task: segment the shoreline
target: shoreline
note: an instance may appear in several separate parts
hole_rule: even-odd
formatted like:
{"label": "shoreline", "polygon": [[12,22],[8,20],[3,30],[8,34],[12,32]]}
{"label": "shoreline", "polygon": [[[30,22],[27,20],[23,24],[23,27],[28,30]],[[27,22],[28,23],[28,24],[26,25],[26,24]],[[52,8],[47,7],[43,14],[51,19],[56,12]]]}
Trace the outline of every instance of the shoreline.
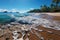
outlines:
{"label": "shoreline", "polygon": [[[58,24],[58,22],[55,22],[55,21],[51,21],[47,19],[43,19],[43,17],[46,17],[47,16],[47,17],[51,17],[51,16],[49,16],[50,14],[49,15],[46,15],[46,16],[44,15],[42,16],[42,18],[37,19],[35,21],[32,22],[35,23],[36,22],[36,24],[28,25],[28,24],[27,25],[24,24],[24,25],[23,24],[19,24],[19,23],[11,23],[11,24],[2,25],[0,26],[0,40],[5,40],[6,39],[7,40],[8,39],[8,40],[40,40],[41,38],[42,40],[49,40],[49,39],[52,39],[52,40],[59,40],[60,39],[60,32],[59,32],[60,31],[60,28],[59,27],[60,27],[60,25]],[[36,16],[41,16],[38,13],[36,13]],[[31,19],[31,16],[29,16],[30,18],[27,19]],[[57,17],[57,18],[60,18],[60,17]],[[32,15],[32,16],[34,16]],[[47,14],[47,13],[46,13]],[[55,16],[55,15],[54,15]],[[52,17],[53,17],[53,16]],[[26,18],[26,17],[25,17]],[[33,18],[34,19],[34,18]],[[55,19],[55,18],[54,18]],[[28,21],[28,20],[27,20]],[[33,38],[34,37],[34,38]]]}
{"label": "shoreline", "polygon": [[[43,12],[39,14],[46,14],[54,16],[60,16],[60,12],[55,12],[57,13],[51,12]],[[37,13],[36,12],[36,14],[37,14]]]}
{"label": "shoreline", "polygon": [[60,13],[46,13],[46,14],[54,16],[60,16]]}

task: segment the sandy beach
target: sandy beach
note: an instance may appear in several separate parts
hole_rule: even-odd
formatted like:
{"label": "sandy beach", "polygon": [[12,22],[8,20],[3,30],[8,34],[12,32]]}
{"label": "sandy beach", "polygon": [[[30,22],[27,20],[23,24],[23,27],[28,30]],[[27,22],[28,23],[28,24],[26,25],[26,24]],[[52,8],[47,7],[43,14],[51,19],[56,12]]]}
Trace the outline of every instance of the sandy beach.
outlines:
{"label": "sandy beach", "polygon": [[60,21],[60,13],[45,13],[52,16],[54,16],[53,19],[54,20]]}
{"label": "sandy beach", "polygon": [[[52,14],[51,13],[50,14],[48,13],[48,15],[45,15],[46,14],[42,15],[42,18],[44,18],[44,19],[40,19],[40,22],[41,22],[41,20],[42,20],[42,24],[38,26],[37,26],[36,25],[34,26],[34,25],[32,26],[31,25],[25,25],[25,26],[21,24],[14,24],[15,25],[7,26],[7,25],[3,25],[3,26],[2,25],[0,26],[0,40],[60,40],[60,29],[59,29],[60,28],[60,25],[57,25],[60,24],[59,22],[60,22],[60,17],[59,14],[56,13],[56,14]],[[53,21],[58,21],[58,24],[57,23],[53,23]],[[52,22],[48,20],[52,20]],[[51,19],[50,17],[52,17]],[[45,20],[46,18],[47,20]],[[50,24],[50,22],[52,23]],[[47,24],[47,27],[46,24]],[[36,27],[35,26],[36,26]]]}
{"label": "sandy beach", "polygon": [[46,13],[46,14],[54,16],[60,16],[60,13]]}

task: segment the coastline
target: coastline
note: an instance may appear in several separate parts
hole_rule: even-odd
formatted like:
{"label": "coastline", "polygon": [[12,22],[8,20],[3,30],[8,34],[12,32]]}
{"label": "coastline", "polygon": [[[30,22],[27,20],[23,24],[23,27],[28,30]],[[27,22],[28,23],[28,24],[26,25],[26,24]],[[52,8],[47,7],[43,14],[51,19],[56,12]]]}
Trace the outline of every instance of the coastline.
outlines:
{"label": "coastline", "polygon": [[[25,24],[23,25],[23,24],[19,24],[17,23],[15,24],[16,23],[6,24],[6,25],[1,25],[1,27],[0,27],[0,32],[2,32],[0,33],[0,40],[5,40],[6,39],[6,40],[9,39],[9,40],[49,40],[50,39],[51,40],[52,39],[52,40],[59,40],[60,39],[60,28],[59,28],[60,26],[59,24],[56,23],[55,21],[51,21],[47,19],[44,19],[44,18],[38,18],[38,20],[36,19],[36,21],[35,22],[37,22],[38,23],[37,25],[36,24],[29,25],[28,24],[26,25]],[[51,13],[47,15],[42,15],[42,17],[46,17],[47,16],[48,17],[48,16],[51,17],[52,16],[54,19],[55,20],[56,16],[55,16],[56,14],[55,15],[51,15]],[[31,16],[27,17],[29,19],[31,18],[34,19],[34,17],[33,18]],[[35,16],[41,16],[39,14],[36,13],[36,15]],[[47,13],[43,13],[43,14],[47,14]],[[40,23],[40,25],[39,26],[37,26]],[[57,15],[57,16],[59,16]],[[46,24],[48,24],[46,25]],[[33,38],[33,37],[35,37]],[[33,15],[32,16],[33,16]],[[50,16],[49,15],[50,15]],[[26,17],[25,18],[26,18]],[[60,18],[60,17],[59,18]],[[27,20],[28,21],[28,20]],[[34,21],[33,21],[34,22]],[[60,21],[59,21],[60,22]],[[39,23],[38,23],[39,22]],[[36,26],[36,27],[35,27]],[[4,32],[3,31],[4,31]]]}

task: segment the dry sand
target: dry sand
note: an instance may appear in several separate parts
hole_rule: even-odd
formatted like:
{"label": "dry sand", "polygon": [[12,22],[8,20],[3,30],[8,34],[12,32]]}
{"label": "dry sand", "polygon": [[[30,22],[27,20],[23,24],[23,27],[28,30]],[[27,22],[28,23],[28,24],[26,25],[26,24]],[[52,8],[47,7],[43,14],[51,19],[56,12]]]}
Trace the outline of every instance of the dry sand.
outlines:
{"label": "dry sand", "polygon": [[60,16],[60,13],[46,13],[46,14],[54,16]]}

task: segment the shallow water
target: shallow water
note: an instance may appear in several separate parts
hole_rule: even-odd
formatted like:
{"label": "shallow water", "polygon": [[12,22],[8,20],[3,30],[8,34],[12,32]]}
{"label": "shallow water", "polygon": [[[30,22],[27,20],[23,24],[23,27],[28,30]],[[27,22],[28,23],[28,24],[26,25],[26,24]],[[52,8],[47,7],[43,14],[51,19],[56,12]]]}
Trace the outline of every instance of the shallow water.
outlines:
{"label": "shallow water", "polygon": [[6,13],[0,12],[0,23],[4,23],[11,20],[13,18],[19,18],[24,16],[28,16],[30,14],[26,13]]}

